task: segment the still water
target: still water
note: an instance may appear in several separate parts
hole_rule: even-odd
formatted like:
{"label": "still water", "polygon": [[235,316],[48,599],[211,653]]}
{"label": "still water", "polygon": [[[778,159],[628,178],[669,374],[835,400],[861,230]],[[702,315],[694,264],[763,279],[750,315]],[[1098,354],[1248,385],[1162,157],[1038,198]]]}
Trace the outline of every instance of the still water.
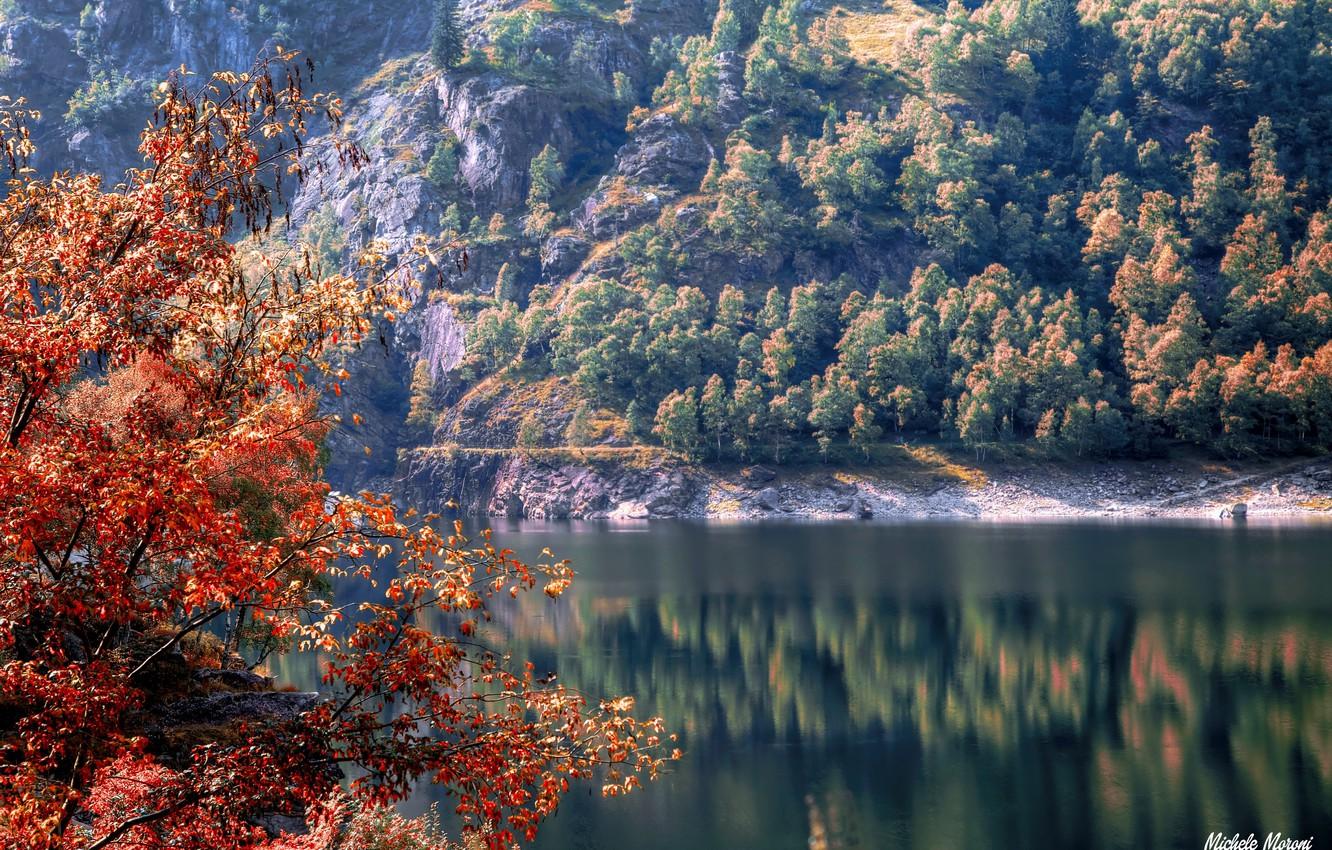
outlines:
{"label": "still water", "polygon": [[660,714],[683,735],[686,759],[642,792],[613,801],[575,792],[537,839],[536,850],[730,850],[734,848],[1201,848],[1212,831],[1315,837],[1315,848],[1332,845],[1332,526],[1196,524],[658,524],[630,526],[494,522],[498,542],[532,559],[545,547],[573,561],[579,575],[572,592],[556,603],[534,594],[505,627],[515,653],[591,694],[637,694],[640,713]]}

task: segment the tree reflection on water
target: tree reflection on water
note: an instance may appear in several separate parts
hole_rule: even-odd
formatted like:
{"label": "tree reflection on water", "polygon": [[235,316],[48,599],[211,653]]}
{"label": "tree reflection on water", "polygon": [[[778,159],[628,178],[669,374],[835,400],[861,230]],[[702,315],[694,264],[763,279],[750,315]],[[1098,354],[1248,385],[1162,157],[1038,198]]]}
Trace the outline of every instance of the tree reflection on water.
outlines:
{"label": "tree reflection on water", "polygon": [[[1219,529],[1163,526],[938,526],[654,526],[650,533],[625,535],[525,526],[499,538],[522,553],[549,545],[583,572],[574,592],[556,605],[532,597],[512,607],[492,628],[517,657],[529,657],[590,693],[636,693],[643,711],[664,716],[685,733],[686,761],[658,787],[625,801],[569,800],[538,847],[1117,847],[1200,846],[1210,831],[1327,835],[1332,819],[1332,595],[1325,555],[1332,529]],[[310,682],[313,659],[289,659],[281,677]]]}

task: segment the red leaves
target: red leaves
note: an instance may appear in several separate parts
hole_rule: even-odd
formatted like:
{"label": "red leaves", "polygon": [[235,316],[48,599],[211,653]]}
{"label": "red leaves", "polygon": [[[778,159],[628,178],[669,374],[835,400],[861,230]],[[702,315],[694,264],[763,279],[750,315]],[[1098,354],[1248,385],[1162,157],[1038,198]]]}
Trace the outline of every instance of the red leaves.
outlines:
{"label": "red leaves", "polygon": [[[390,283],[400,276],[370,257],[360,281],[241,254],[228,239],[235,224],[266,230],[273,196],[266,180],[305,169],[305,161],[271,156],[255,139],[285,137],[288,152],[300,147],[305,118],[323,108],[336,121],[336,102],[304,94],[299,73],[280,84],[272,72],[294,68],[284,54],[243,76],[220,74],[195,91],[172,81],[141,147],[150,164],[108,193],[95,177],[17,178],[0,206],[0,478],[0,846],[30,848],[258,848],[269,842],[251,824],[263,812],[306,813],[313,827],[307,839],[281,839],[272,850],[326,847],[355,807],[334,795],[334,766],[356,765],[355,792],[373,802],[400,799],[420,777],[435,778],[455,793],[460,814],[499,846],[532,833],[574,780],[612,763],[625,790],[660,766],[620,701],[592,707],[577,693],[509,670],[509,658],[481,644],[490,601],[541,586],[556,598],[573,579],[567,562],[525,565],[483,537],[473,544],[457,525],[447,538],[410,511],[403,522],[389,498],[370,494],[331,501],[319,467],[319,445],[334,423],[321,418],[311,375],[324,374],[333,393],[347,376],[330,366],[324,353],[369,331],[372,312],[406,305]],[[192,671],[254,661],[289,648],[319,650],[327,660],[328,697],[294,723],[221,725],[198,740],[181,741],[150,719],[183,697],[200,695]],[[372,556],[392,571],[383,602],[344,613],[318,590],[336,576],[372,580]],[[0,104],[0,140],[14,156],[26,145],[21,127]],[[355,149],[339,148],[341,162],[359,162]]]}

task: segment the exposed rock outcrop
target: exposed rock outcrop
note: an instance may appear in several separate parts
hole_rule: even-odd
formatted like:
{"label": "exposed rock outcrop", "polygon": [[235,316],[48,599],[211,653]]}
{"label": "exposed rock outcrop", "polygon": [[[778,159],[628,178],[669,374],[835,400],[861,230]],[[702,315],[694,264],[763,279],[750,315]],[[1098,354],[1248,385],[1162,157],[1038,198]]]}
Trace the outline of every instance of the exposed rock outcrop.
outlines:
{"label": "exposed rock outcrop", "polygon": [[1127,461],[1069,466],[1006,464],[973,478],[959,478],[945,468],[906,475],[881,469],[829,474],[826,469],[700,468],[663,455],[647,461],[639,455],[585,457],[430,450],[412,455],[403,484],[415,499],[439,510],[452,501],[463,513],[546,519],[598,519],[697,518],[764,519],[775,515],[836,519],[872,519],[886,517],[1150,517],[1155,516],[1215,518],[1220,514],[1241,516],[1237,503],[1245,505],[1244,517],[1322,515],[1332,512],[1332,473],[1326,460],[1255,464],[1215,481],[1194,464]]}
{"label": "exposed rock outcrop", "polygon": [[206,724],[219,725],[239,721],[266,722],[288,722],[294,720],[317,703],[321,696],[315,692],[290,692],[257,691],[253,692],[225,692],[189,698],[165,705],[157,712],[162,725]]}

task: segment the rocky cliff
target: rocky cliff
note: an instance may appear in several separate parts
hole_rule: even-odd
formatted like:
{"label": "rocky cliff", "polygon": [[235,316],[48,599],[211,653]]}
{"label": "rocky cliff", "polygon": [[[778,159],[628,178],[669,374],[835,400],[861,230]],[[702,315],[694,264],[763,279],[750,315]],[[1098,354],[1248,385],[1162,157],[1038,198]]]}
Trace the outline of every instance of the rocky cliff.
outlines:
{"label": "rocky cliff", "polygon": [[24,97],[44,114],[35,134],[39,147],[38,169],[89,168],[113,177],[136,162],[137,135],[151,109],[151,88],[182,64],[195,72],[247,68],[261,52],[279,45],[301,49],[319,62],[321,84],[341,90],[392,57],[419,49],[430,20],[421,3],[365,4],[335,0],[314,4],[236,0],[15,0],[0,7],[0,94]]}

